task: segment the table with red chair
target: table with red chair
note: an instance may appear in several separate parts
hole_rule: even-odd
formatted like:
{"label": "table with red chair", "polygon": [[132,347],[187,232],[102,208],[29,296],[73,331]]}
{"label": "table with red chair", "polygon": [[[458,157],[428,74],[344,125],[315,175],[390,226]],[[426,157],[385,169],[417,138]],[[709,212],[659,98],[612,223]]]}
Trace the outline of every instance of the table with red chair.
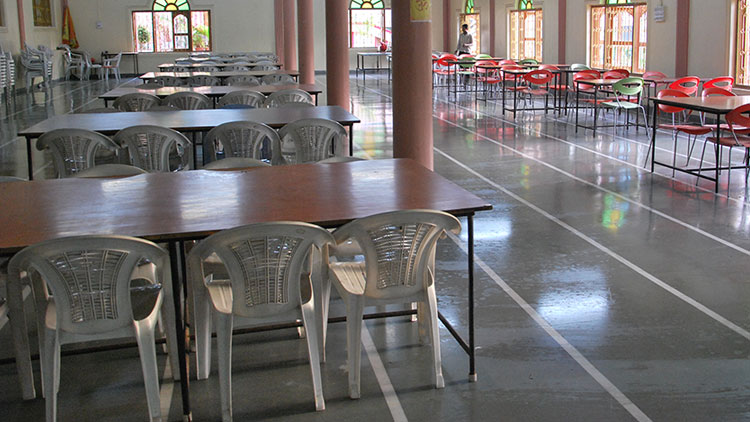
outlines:
{"label": "table with red chair", "polygon": [[[729,171],[740,168],[748,170],[747,154],[750,149],[750,138],[738,143],[733,132],[745,132],[735,126],[733,131],[732,126],[721,124],[722,116],[727,116],[728,120],[731,113],[740,107],[747,108],[741,112],[750,112],[750,96],[722,96],[694,97],[677,97],[665,96],[661,98],[655,97],[649,99],[654,103],[653,112],[653,124],[657,125],[658,112],[661,106],[668,106],[710,114],[716,116],[715,137],[706,141],[714,143],[716,165],[712,168],[702,168],[702,164],[697,168],[692,168],[688,165],[684,167],[679,167],[673,164],[657,161],[655,155],[656,131],[652,132],[650,147],[651,159],[651,173],[659,165],[673,170],[684,172],[715,183],[715,192],[718,193],[720,172],[724,170]],[[727,165],[722,165],[720,158],[720,153],[722,145],[730,147],[737,146],[746,148],[745,164],[741,166],[733,166],[731,162],[731,148],[730,152],[730,159]],[[734,135],[729,137],[722,137],[722,131],[728,131]],[[714,173],[712,177],[702,172]],[[743,129],[747,129],[744,124],[739,126]],[[750,125],[750,119],[747,120],[746,124]]]}
{"label": "table with red chair", "polygon": [[[554,107],[550,108],[548,102],[549,88],[552,81],[559,72],[555,72],[548,70],[534,70],[516,65],[506,65],[501,67],[500,72],[502,83],[502,112],[511,111],[514,117],[518,111],[518,96],[519,92],[532,96],[544,93],[545,97],[545,106],[542,108],[525,108],[525,110],[542,110],[546,112]],[[513,91],[513,108],[506,107],[506,91]],[[519,79],[525,80],[527,86],[519,86]],[[512,85],[508,87],[506,82],[512,81]],[[539,88],[543,86],[547,88]]]}

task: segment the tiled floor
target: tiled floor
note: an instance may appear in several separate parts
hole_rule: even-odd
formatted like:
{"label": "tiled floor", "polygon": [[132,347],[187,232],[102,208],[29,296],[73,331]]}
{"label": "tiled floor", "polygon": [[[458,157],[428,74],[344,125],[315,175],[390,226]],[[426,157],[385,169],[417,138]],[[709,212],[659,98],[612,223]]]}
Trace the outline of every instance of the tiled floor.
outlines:
{"label": "tiled floor", "polygon": [[[435,171],[493,203],[495,209],[476,216],[478,383],[468,383],[466,357],[446,331],[441,330],[446,389],[431,389],[429,348],[418,344],[415,325],[404,318],[366,322],[361,400],[348,400],[344,325],[330,326],[327,362],[322,368],[327,410],[315,413],[304,343],[293,329],[234,337],[234,420],[448,420],[611,421],[615,420],[722,421],[750,420],[750,201],[743,171],[735,171],[729,186],[724,176],[717,196],[710,183],[662,170],[653,175],[642,168],[647,148],[645,131],[578,131],[562,116],[522,113],[513,119],[503,117],[496,102],[476,104],[471,96],[449,96],[439,89],[434,102]],[[148,417],[136,348],[63,357],[59,409],[60,421],[144,420]],[[104,105],[95,96],[107,89],[102,81],[58,83],[50,95],[18,96],[13,105],[4,104],[0,144],[0,175],[25,175],[24,143],[14,137],[15,131],[54,114]],[[381,77],[368,75],[367,84],[352,79],[352,108],[363,122],[355,127],[355,155],[374,158],[392,156],[390,85]],[[442,241],[438,261],[438,291],[441,310],[465,330],[465,235]],[[44,400],[21,401],[12,364],[0,365],[0,413],[6,421],[43,420]],[[209,381],[190,381],[194,420],[220,420],[216,361]],[[173,420],[180,420],[180,387],[171,382],[164,355],[159,355],[160,371],[167,371],[162,386],[162,405]],[[671,160],[671,135],[659,132],[657,157]],[[49,158],[35,151],[36,174],[51,177]],[[12,356],[8,328],[0,330],[0,358]],[[332,314],[344,314],[337,301]],[[684,158],[685,139],[677,148]]]}

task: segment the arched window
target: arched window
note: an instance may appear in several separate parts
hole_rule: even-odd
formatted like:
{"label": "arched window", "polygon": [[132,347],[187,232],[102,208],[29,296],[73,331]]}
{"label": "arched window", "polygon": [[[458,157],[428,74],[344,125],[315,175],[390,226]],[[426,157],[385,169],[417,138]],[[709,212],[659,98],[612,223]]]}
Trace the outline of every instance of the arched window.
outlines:
{"label": "arched window", "polygon": [[355,48],[380,47],[382,41],[383,42],[390,45],[391,39],[391,10],[386,8],[383,0],[351,0],[349,5],[350,17],[350,47]]}
{"label": "arched window", "polygon": [[533,4],[533,0],[518,0],[517,5],[517,10],[510,11],[509,42],[510,57],[515,60],[521,60],[531,58],[541,62],[543,58],[543,14],[541,9],[534,9]]}
{"label": "arched window", "polygon": [[643,3],[633,3],[629,0],[601,0],[602,6],[592,6],[590,12],[590,51],[589,62],[592,67],[608,69],[621,68],[634,73],[644,73],[646,68],[647,34],[647,5]]}
{"label": "arched window", "polygon": [[205,51],[211,51],[210,14],[209,10],[191,10],[188,0],[153,0],[151,11],[140,11],[132,13],[133,32],[133,40],[136,51],[141,52]]}

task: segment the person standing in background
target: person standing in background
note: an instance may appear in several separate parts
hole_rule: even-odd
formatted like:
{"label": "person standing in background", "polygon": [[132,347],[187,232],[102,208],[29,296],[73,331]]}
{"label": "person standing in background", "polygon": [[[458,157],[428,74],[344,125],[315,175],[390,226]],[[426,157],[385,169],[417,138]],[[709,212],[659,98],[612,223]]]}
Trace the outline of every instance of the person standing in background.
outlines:
{"label": "person standing in background", "polygon": [[456,55],[466,54],[470,54],[470,48],[473,43],[472,35],[468,33],[468,24],[462,24],[462,31],[459,35],[456,50]]}

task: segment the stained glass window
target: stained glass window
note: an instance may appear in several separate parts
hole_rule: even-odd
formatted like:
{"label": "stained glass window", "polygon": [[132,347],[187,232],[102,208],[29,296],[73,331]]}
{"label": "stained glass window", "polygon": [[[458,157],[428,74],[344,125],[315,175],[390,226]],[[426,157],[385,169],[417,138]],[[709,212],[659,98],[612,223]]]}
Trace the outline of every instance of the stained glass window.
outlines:
{"label": "stained glass window", "polygon": [[132,13],[133,33],[135,50],[139,52],[205,51],[211,51],[210,14],[208,10],[191,10],[188,0],[154,0],[151,11],[138,11]]}
{"label": "stained glass window", "polygon": [[533,9],[533,1],[531,0],[519,0],[517,9],[520,10],[526,10]]}
{"label": "stained glass window", "polygon": [[391,10],[385,7],[383,0],[351,0],[349,8],[350,14],[350,47],[355,48],[380,47],[383,44],[389,45],[391,42]]}
{"label": "stained glass window", "polygon": [[630,5],[628,0],[606,0],[606,4],[602,6],[595,6],[591,8],[590,21],[591,32],[590,37],[590,66],[597,68],[611,69],[620,68],[635,73],[643,73],[646,69],[647,33],[647,5],[642,3]]}
{"label": "stained glass window", "polygon": [[738,11],[736,49],[735,77],[738,84],[743,85],[750,85],[750,0],[739,0],[737,6]]}
{"label": "stained glass window", "polygon": [[464,14],[465,13],[469,14],[474,13],[474,0],[466,0],[464,11],[465,10]]}

